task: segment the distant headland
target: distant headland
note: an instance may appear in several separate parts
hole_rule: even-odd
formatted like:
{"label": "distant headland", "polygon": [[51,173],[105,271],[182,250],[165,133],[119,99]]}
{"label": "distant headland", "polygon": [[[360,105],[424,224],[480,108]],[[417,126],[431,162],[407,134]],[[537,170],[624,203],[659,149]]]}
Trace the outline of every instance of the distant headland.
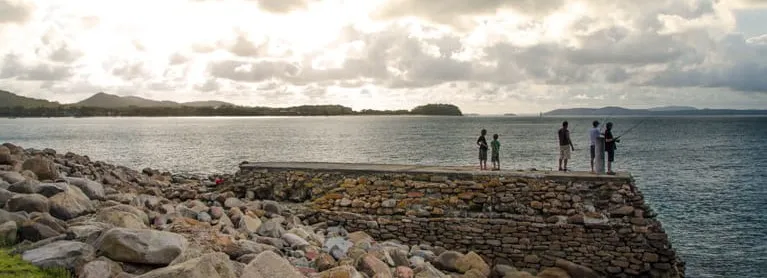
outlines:
{"label": "distant headland", "polygon": [[410,110],[377,110],[367,109],[355,112],[352,108],[339,105],[306,105],[280,108],[240,106],[220,101],[202,101],[181,103],[170,101],[159,101],[132,96],[122,97],[101,92],[77,103],[65,104],[20,96],[7,91],[0,90],[0,117],[136,117],[224,116],[331,116],[354,115],[427,115],[450,116],[464,116],[459,107],[451,104],[428,104],[416,107]]}
{"label": "distant headland", "polygon": [[600,108],[576,108],[558,109],[543,113],[542,116],[633,116],[715,116],[738,115],[767,115],[767,110],[749,110],[727,109],[699,109],[694,107],[684,106],[673,106],[659,107],[647,109],[631,109],[620,107],[609,106]]}

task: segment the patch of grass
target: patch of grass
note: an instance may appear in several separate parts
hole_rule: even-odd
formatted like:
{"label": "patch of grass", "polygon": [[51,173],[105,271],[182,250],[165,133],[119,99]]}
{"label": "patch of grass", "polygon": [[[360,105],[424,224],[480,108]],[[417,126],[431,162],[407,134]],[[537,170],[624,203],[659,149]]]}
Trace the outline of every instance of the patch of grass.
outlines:
{"label": "patch of grass", "polygon": [[21,255],[10,255],[9,253],[10,249],[6,248],[0,248],[0,278],[22,277],[27,278],[69,278],[74,277],[65,269],[60,268],[42,269],[37,267],[21,259]]}

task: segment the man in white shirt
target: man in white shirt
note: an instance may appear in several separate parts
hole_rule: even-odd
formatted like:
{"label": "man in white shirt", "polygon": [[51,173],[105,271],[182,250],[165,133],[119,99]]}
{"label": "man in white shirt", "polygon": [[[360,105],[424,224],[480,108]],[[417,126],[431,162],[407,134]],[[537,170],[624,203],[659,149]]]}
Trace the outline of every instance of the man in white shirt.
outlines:
{"label": "man in white shirt", "polygon": [[596,148],[595,147],[598,141],[598,139],[601,133],[599,129],[599,122],[595,120],[592,124],[593,128],[589,130],[590,142],[590,144],[591,172],[594,173],[594,161],[596,152]]}

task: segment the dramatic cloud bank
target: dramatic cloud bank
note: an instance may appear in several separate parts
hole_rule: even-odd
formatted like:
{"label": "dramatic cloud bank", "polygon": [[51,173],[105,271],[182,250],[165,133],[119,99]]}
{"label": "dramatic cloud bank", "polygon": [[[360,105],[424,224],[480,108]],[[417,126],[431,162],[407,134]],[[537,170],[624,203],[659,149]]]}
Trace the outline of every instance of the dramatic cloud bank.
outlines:
{"label": "dramatic cloud bank", "polygon": [[617,105],[637,108],[667,105],[732,108],[767,108],[767,0],[658,0],[636,1],[579,0],[385,0],[363,1],[335,0],[225,0],[103,1],[89,0],[49,1],[0,0],[0,88],[28,96],[73,103],[99,91],[177,101],[217,99],[245,105],[286,106],[300,104],[341,104],[359,108],[408,108],[423,103],[444,102],[457,104],[470,113],[534,113],[560,107]]}

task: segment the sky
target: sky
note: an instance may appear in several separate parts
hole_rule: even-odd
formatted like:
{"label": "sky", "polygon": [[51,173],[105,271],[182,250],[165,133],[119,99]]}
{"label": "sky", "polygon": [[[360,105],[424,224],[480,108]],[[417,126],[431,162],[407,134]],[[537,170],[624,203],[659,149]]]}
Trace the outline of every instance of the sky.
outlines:
{"label": "sky", "polygon": [[427,103],[453,103],[465,112],[485,114],[534,113],[558,108],[620,106],[639,109],[673,104],[709,108],[767,109],[767,0],[431,0],[109,0],[72,0],[62,1],[0,0],[0,88],[25,96],[68,103],[77,102],[98,92],[173,101],[222,100],[240,105],[281,107],[309,104],[339,104],[358,109],[407,109]]}

